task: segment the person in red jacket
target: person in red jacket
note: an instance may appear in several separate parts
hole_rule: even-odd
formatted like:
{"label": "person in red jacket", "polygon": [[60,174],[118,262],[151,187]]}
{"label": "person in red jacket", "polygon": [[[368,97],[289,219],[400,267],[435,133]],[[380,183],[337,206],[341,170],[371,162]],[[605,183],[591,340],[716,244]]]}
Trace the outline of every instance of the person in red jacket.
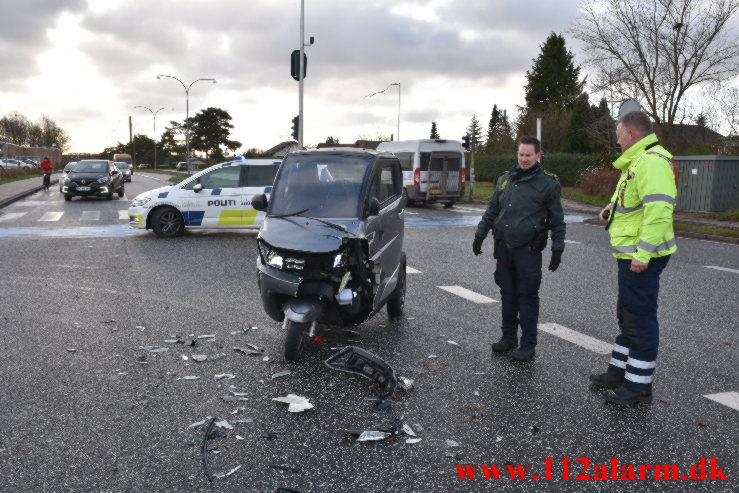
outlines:
{"label": "person in red jacket", "polygon": [[50,178],[53,171],[53,164],[48,157],[44,157],[40,164],[40,168],[42,169],[43,177],[43,185],[44,191],[48,191],[50,187]]}

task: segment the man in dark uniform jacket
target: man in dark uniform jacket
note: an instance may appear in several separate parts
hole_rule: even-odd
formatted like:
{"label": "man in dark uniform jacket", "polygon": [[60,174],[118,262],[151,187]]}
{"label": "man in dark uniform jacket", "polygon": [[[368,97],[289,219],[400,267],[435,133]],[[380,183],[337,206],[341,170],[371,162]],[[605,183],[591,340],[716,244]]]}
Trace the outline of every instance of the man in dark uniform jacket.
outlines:
{"label": "man in dark uniform jacket", "polygon": [[[542,253],[547,241],[547,232],[551,229],[552,249],[549,271],[555,271],[561,262],[566,229],[560,198],[561,188],[556,176],[545,171],[539,160],[541,155],[540,142],[535,137],[524,137],[519,140],[518,164],[499,178],[487,209],[478,225],[473,244],[473,253],[480,256],[482,244],[488,232],[492,230],[496,263],[495,280],[500,289],[502,301],[502,338],[491,346],[494,352],[504,352],[519,347],[511,355],[513,360],[522,361],[534,357],[537,340],[537,329],[539,310],[539,290],[542,274]],[[519,323],[521,328],[520,348],[518,342],[518,329]]]}

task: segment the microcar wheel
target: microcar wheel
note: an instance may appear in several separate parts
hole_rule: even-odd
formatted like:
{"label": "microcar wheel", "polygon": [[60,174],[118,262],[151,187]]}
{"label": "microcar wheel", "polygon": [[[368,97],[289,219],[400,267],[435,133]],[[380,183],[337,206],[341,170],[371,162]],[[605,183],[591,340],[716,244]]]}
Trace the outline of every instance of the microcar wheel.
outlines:
{"label": "microcar wheel", "polygon": [[311,324],[305,323],[298,323],[287,319],[286,323],[287,335],[285,345],[285,359],[288,361],[299,361],[308,329]]}
{"label": "microcar wheel", "polygon": [[401,258],[401,263],[397,283],[395,289],[388,299],[387,306],[388,314],[391,319],[397,319],[401,317],[403,313],[406,293],[406,257],[404,252]]}
{"label": "microcar wheel", "polygon": [[118,197],[121,198],[123,197],[125,192],[124,185],[122,182],[120,189],[118,191]]}
{"label": "microcar wheel", "polygon": [[151,225],[156,235],[163,238],[169,238],[177,236],[184,230],[184,222],[182,216],[179,211],[171,207],[164,207],[166,208],[157,209],[152,216]]}
{"label": "microcar wheel", "polygon": [[71,201],[72,199],[72,195],[68,194],[65,194],[64,197],[65,201]]}
{"label": "microcar wheel", "polygon": [[455,201],[448,201],[443,204],[445,208],[451,208],[455,205]]}

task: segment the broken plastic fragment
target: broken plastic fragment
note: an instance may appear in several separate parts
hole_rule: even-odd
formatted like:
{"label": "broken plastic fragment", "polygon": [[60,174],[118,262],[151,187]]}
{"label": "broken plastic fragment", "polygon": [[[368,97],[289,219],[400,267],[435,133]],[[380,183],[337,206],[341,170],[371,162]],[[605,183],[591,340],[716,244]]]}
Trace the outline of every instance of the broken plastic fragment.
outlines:
{"label": "broken plastic fragment", "polygon": [[145,327],[143,326],[136,326],[135,328],[141,331],[144,331],[145,329]]}
{"label": "broken plastic fragment", "polygon": [[198,354],[194,354],[190,357],[195,361],[198,362],[202,362],[207,360],[207,355]]}
{"label": "broken plastic fragment", "polygon": [[403,432],[410,436],[415,437],[417,436],[413,429],[408,425],[406,424],[404,424],[402,428]]}
{"label": "broken plastic fragment", "polygon": [[216,381],[227,378],[230,379],[234,379],[236,375],[232,374],[225,373],[223,374],[216,374],[214,377]]}
{"label": "broken plastic fragment", "polygon": [[211,417],[206,417],[206,419],[191,424],[188,428],[190,428],[199,427],[203,425],[211,419]]}
{"label": "broken plastic fragment", "polygon": [[244,438],[239,435],[235,435],[235,438],[238,440],[244,440]]}
{"label": "broken plastic fragment", "polygon": [[496,439],[496,443],[500,442],[502,441],[502,437],[501,436],[497,436]]}
{"label": "broken plastic fragment", "polygon": [[182,354],[181,356],[184,361],[188,361],[189,359],[190,358],[186,355]]}
{"label": "broken plastic fragment", "polygon": [[270,357],[269,359],[269,356],[266,356],[261,360],[265,362],[269,361]]}
{"label": "broken plastic fragment", "polygon": [[247,355],[254,355],[261,354],[265,351],[264,350],[252,344],[246,343],[247,348],[239,347],[234,347],[233,350],[236,351],[242,352]]}
{"label": "broken plastic fragment", "polygon": [[378,431],[368,431],[370,430],[362,432],[357,441],[361,442],[368,441],[374,441],[383,440],[391,435],[390,433]]}
{"label": "broken plastic fragment", "polygon": [[184,376],[177,379],[178,380],[196,380],[202,378],[198,376]]}
{"label": "broken plastic fragment", "polygon": [[446,446],[450,448],[452,448],[459,447],[459,443],[453,440],[446,439]]}
{"label": "broken plastic fragment", "polygon": [[452,345],[461,346],[458,343],[452,340],[447,340],[447,344],[448,343]]}
{"label": "broken plastic fragment", "polygon": [[166,343],[183,343],[182,339],[174,338],[172,339],[167,339],[163,341]]}
{"label": "broken plastic fragment", "polygon": [[233,396],[239,397],[243,397],[249,395],[245,392],[237,392],[232,390],[230,391]]}
{"label": "broken plastic fragment", "polygon": [[477,396],[481,396],[480,395],[479,391],[475,391],[474,390],[473,395]]}
{"label": "broken plastic fragment", "polygon": [[430,359],[437,358],[437,355],[432,354],[427,357]]}
{"label": "broken plastic fragment", "polygon": [[140,346],[139,349],[142,349],[150,352],[151,353],[160,353],[168,351],[168,348],[166,348],[155,346]]}
{"label": "broken plastic fragment", "polygon": [[67,348],[67,351],[71,353],[73,353],[77,351],[77,349],[75,348]]}
{"label": "broken plastic fragment", "polygon": [[255,421],[251,418],[244,418],[240,419],[237,419],[232,421],[233,424],[249,424],[254,422]]}
{"label": "broken plastic fragment", "polygon": [[395,391],[397,385],[397,381],[393,369],[385,362],[376,356],[361,348],[353,346],[346,346],[325,361],[326,365],[333,369],[363,376],[378,383],[379,387],[379,396],[384,399],[392,395]]}
{"label": "broken plastic fragment", "polygon": [[227,477],[231,475],[237,471],[243,466],[240,465],[236,467],[225,473],[221,472],[213,474],[213,477],[220,479]]}
{"label": "broken plastic fragment", "polygon": [[223,353],[218,353],[210,358],[211,361],[215,361],[226,358],[227,356]]}
{"label": "broken plastic fragment", "polygon": [[388,400],[380,402],[373,408],[373,411],[378,411],[391,407],[395,402],[391,400]]}
{"label": "broken plastic fragment", "polygon": [[272,375],[271,378],[273,380],[284,377],[288,376],[293,372],[290,370],[283,370]]}
{"label": "broken plastic fragment", "polygon": [[305,397],[293,394],[289,394],[283,397],[272,398],[273,401],[289,404],[288,411],[293,413],[297,413],[302,412],[306,410],[314,408],[314,405],[309,402],[309,399],[305,398]]}
{"label": "broken plastic fragment", "polygon": [[407,392],[408,391],[412,388],[414,384],[414,380],[406,377],[400,376],[397,377],[399,388]]}
{"label": "broken plastic fragment", "polygon": [[111,319],[101,322],[107,324],[114,323],[117,321],[115,319]]}
{"label": "broken plastic fragment", "polygon": [[215,334],[208,334],[204,335],[200,335],[196,338],[199,339],[215,339]]}
{"label": "broken plastic fragment", "polygon": [[414,444],[419,442],[423,439],[419,438],[407,438],[405,441],[406,444]]}
{"label": "broken plastic fragment", "polygon": [[269,431],[263,431],[261,435],[261,437],[269,440],[276,439],[278,438],[278,435],[273,433]]}
{"label": "broken plastic fragment", "polygon": [[249,398],[234,396],[223,396],[222,399],[227,402],[232,402],[247,401],[248,399]]}
{"label": "broken plastic fragment", "polygon": [[227,420],[223,420],[219,421],[216,421],[214,425],[220,428],[229,429],[229,430],[234,428],[233,427]]}

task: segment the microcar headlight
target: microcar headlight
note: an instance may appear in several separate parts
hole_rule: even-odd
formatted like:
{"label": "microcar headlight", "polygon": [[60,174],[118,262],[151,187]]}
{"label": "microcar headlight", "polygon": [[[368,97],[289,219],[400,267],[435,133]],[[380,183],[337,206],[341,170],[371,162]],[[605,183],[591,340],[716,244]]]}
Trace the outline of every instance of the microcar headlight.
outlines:
{"label": "microcar headlight", "polygon": [[282,269],[284,264],[283,257],[271,250],[267,256],[267,264],[272,267],[279,269]]}
{"label": "microcar headlight", "polygon": [[151,197],[135,197],[131,204],[131,207],[139,207],[143,206],[149,202],[151,201]]}
{"label": "microcar headlight", "polygon": [[102,177],[97,180],[98,183],[108,183],[109,180],[108,177]]}
{"label": "microcar headlight", "polygon": [[345,251],[340,252],[335,256],[333,264],[333,268],[336,268],[343,267],[346,265],[348,257],[348,251],[344,250]]}

